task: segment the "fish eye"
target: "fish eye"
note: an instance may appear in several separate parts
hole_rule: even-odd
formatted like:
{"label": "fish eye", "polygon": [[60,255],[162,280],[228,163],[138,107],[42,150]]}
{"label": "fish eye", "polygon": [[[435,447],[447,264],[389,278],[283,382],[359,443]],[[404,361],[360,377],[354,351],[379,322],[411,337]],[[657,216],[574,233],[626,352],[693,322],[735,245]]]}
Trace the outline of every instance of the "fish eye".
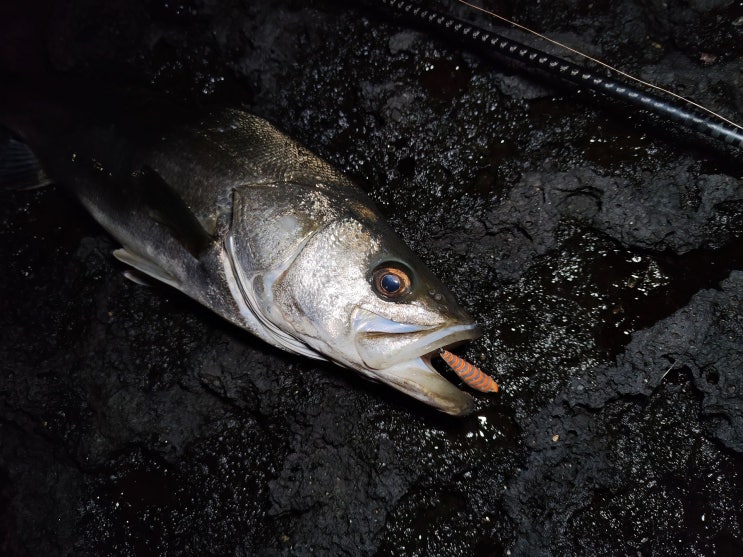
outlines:
{"label": "fish eye", "polygon": [[409,274],[400,268],[385,265],[376,269],[373,274],[373,284],[375,289],[378,294],[386,298],[392,299],[397,298],[409,292],[411,283]]}

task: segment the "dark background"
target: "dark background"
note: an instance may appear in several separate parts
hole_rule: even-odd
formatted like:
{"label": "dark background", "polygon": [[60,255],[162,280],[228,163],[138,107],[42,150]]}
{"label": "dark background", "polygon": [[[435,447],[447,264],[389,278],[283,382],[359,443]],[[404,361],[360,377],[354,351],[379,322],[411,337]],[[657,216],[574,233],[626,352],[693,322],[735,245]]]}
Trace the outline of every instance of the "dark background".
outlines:
{"label": "dark background", "polygon": [[[268,119],[358,180],[395,227],[484,326],[485,337],[460,352],[495,376],[503,388],[498,395],[478,395],[475,414],[453,419],[330,365],[288,356],[243,333],[171,289],[141,287],[126,280],[111,253],[117,246],[61,188],[1,192],[0,211],[0,550],[3,555],[540,555],[740,555],[743,551],[743,176],[739,161],[617,104],[559,87],[365,6],[328,1],[79,1],[45,3],[26,14],[24,25],[43,40],[44,48],[24,51],[31,65],[41,56],[57,73],[166,91],[187,102],[237,104]],[[740,120],[743,113],[743,3],[711,0],[490,2],[494,10]],[[489,26],[489,20],[454,2],[440,3],[441,9]]]}

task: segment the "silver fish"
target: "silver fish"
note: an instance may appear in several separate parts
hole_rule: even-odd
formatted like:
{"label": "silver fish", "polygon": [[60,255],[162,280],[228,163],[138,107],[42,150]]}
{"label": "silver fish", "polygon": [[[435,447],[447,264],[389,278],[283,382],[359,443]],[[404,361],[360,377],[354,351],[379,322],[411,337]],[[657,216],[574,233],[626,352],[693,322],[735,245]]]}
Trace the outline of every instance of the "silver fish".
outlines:
{"label": "silver fish", "polygon": [[336,169],[276,129],[265,120],[238,109],[216,109],[197,119],[184,113],[171,117],[151,107],[134,118],[102,119],[94,107],[80,107],[76,116],[57,110],[27,106],[0,116],[25,141],[41,162],[46,175],[71,189],[93,216],[122,246],[113,255],[143,274],[174,287],[243,329],[288,352],[330,361],[387,384],[448,414],[463,415],[472,410],[472,399],[438,374],[429,361],[440,349],[479,337],[479,328],[448,291],[387,225],[364,192]]}

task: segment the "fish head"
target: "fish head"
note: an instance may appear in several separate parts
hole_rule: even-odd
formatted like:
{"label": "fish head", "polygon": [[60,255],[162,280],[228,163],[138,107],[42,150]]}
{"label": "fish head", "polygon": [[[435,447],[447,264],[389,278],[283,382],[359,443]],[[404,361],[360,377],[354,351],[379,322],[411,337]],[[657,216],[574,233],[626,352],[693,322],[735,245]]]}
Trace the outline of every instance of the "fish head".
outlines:
{"label": "fish head", "polygon": [[312,355],[296,348],[295,341],[320,356],[357,371],[374,380],[382,382],[442,411],[454,415],[463,415],[472,411],[473,399],[441,376],[431,365],[431,359],[439,350],[480,337],[480,330],[472,318],[457,302],[452,294],[371,207],[369,200],[344,198],[342,202],[327,203],[326,207],[343,206],[343,210],[325,211],[322,218],[312,219],[312,226],[307,227],[306,215],[296,213],[296,202],[291,211],[283,211],[274,221],[292,222],[282,227],[294,228],[292,249],[274,250],[276,263],[255,274],[260,278],[262,297],[258,304],[273,327],[281,331],[278,338],[274,333],[274,343],[292,351]]}

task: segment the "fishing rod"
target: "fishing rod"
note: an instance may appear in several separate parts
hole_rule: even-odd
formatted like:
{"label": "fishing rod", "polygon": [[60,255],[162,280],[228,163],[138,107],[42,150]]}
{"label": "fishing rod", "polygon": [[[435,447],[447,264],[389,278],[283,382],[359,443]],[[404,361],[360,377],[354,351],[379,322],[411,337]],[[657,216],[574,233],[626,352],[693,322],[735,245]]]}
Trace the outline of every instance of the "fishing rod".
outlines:
{"label": "fishing rod", "polygon": [[[529,66],[534,66],[551,76],[640,107],[661,118],[675,122],[692,131],[723,142],[743,152],[743,127],[693,102],[651,84],[639,80],[585,55],[581,55],[603,66],[603,76],[595,71],[460,19],[442,13],[404,0],[379,0],[380,4],[399,16],[428,26],[467,43]],[[665,93],[669,98],[664,98],[648,88]],[[629,83],[626,78],[634,79],[640,86]],[[469,6],[478,9],[470,4],[464,3]],[[528,29],[532,33],[542,36]]]}

